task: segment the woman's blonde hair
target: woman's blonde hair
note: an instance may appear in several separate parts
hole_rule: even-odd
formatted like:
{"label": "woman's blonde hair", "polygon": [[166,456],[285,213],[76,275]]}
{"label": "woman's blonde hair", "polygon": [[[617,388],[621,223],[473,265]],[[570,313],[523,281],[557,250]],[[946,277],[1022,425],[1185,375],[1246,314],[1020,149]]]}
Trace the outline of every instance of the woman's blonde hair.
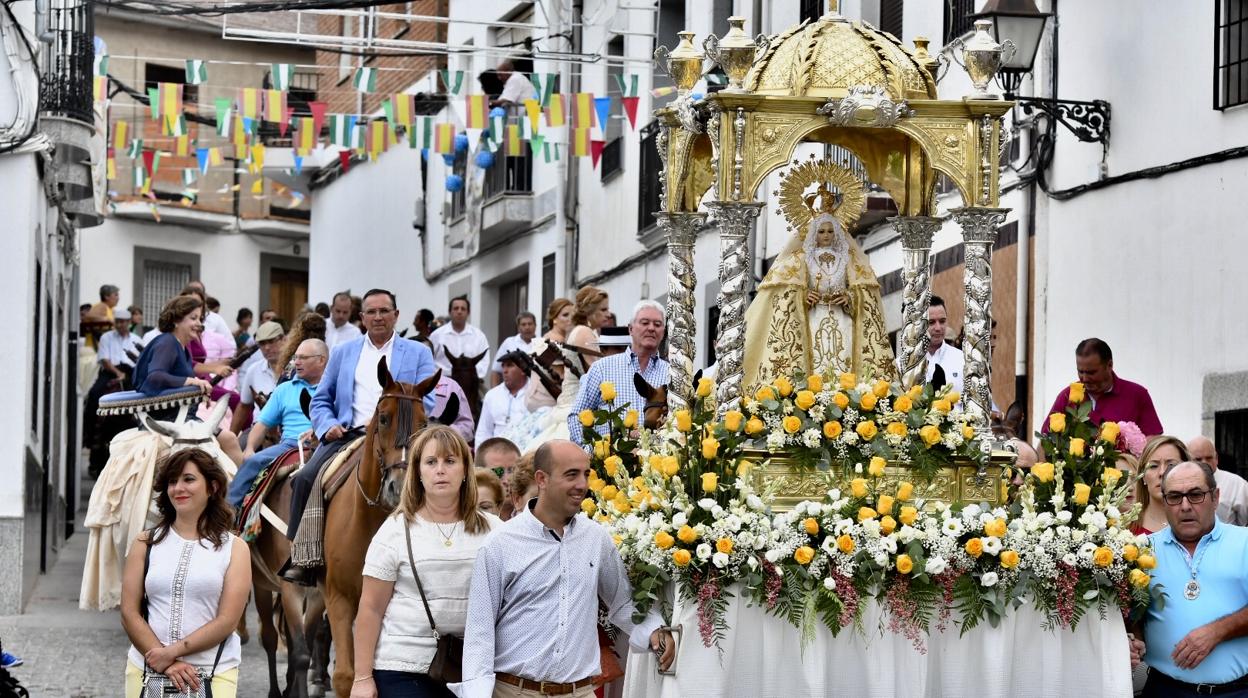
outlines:
{"label": "woman's blonde hair", "polygon": [[588,317],[608,300],[608,294],[603,290],[593,286],[582,287],[577,293],[575,303],[576,307],[573,318],[573,325],[588,325]]}
{"label": "woman's blonde hair", "polygon": [[478,510],[476,480],[471,452],[465,440],[453,428],[443,425],[430,425],[419,434],[412,444],[398,509],[409,523],[426,501],[426,493],[420,475],[420,464],[426,447],[432,445],[436,448],[435,455],[441,457],[453,456],[464,465],[464,479],[460,486],[457,516],[463,521],[465,532],[471,534],[483,533],[489,530],[486,520]]}
{"label": "woman's blonde hair", "polygon": [[[1179,462],[1191,460],[1190,454],[1184,442],[1175,436],[1161,434],[1149,438],[1142,451],[1137,463],[1137,470],[1139,477],[1135,490],[1135,500],[1141,504],[1140,516],[1138,520],[1142,519],[1150,504],[1150,496],[1143,476],[1149,469],[1148,463],[1154,453],[1160,448],[1166,445],[1174,446],[1178,450],[1180,457]],[[1125,454],[1119,457],[1124,457],[1129,454]]]}
{"label": "woman's blonde hair", "polygon": [[552,330],[554,327],[554,323],[560,313],[567,307],[574,304],[570,299],[560,297],[555,299],[550,303],[546,314],[547,330]]}
{"label": "woman's blonde hair", "polygon": [[505,501],[502,483],[498,476],[491,469],[474,469],[475,477],[475,481],[478,488],[483,487],[488,488],[500,506]]}

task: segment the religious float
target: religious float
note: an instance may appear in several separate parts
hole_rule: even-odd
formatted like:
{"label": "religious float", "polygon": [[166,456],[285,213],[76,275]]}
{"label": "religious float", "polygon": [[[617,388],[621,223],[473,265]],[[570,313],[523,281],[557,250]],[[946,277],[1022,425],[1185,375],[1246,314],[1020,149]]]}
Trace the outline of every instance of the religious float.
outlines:
{"label": "religious float", "polygon": [[[631,653],[624,692],[631,697],[778,696],[1131,695],[1131,675],[1125,621],[1147,609],[1152,552],[1127,527],[1137,511],[1123,505],[1132,480],[1117,469],[1119,425],[1092,425],[1078,384],[1065,413],[1053,416],[1042,442],[1048,459],[1023,476],[1010,471],[1014,454],[989,431],[990,252],[1006,210],[997,207],[1001,117],[1012,105],[985,93],[1002,51],[980,25],[963,54],[978,93],[959,100],[939,100],[925,40],[914,46],[831,11],[817,21],[752,41],[734,16],[725,38],[707,37],[704,55],[685,31],[677,49],[657,51],[679,88],[675,103],[659,112],[664,195],[658,219],[669,240],[670,418],[659,430],[638,429],[638,413],[614,402],[615,385],[601,385],[606,408],[578,415],[594,454],[586,512],[610,528],[629,570],[641,611],[657,608],[679,633],[677,666],[660,675],[653,654]],[[946,220],[933,214],[937,174],[952,180],[966,205],[950,212],[963,234],[965,257],[965,394],[924,384],[931,240]],[[850,233],[864,206],[864,178],[893,197],[904,251],[904,300],[899,356],[894,357],[882,319],[877,279]],[[717,378],[694,377],[694,239],[710,213],[721,243]],[[760,190],[768,173],[782,169],[780,190],[770,193],[794,233],[749,304],[751,269],[747,239],[768,195]],[[691,94],[709,56],[726,72],[729,87],[701,99]],[[792,160],[801,143],[835,146],[857,158],[856,168],[828,159]]]}

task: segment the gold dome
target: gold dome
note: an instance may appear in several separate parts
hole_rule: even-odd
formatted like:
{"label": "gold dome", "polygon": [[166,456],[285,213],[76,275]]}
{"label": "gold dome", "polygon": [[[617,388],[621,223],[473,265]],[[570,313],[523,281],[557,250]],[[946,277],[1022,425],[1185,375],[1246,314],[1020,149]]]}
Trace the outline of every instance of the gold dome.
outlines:
{"label": "gold dome", "polygon": [[913,50],[906,47],[893,35],[861,22],[851,21],[831,11],[815,22],[798,25],[773,38],[767,51],[750,70],[744,82],[744,89],[755,94],[831,98],[844,98],[852,86],[881,86],[893,100],[936,99],[936,88],[933,78],[916,59]]}

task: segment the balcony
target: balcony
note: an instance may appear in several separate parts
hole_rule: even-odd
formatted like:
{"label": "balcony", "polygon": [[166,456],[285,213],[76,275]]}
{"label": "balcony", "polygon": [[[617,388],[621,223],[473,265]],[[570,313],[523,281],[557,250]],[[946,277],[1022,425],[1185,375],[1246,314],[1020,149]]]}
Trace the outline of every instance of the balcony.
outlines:
{"label": "balcony", "polygon": [[40,129],[55,146],[51,176],[63,201],[66,214],[80,227],[90,227],[103,222],[94,202],[93,163],[103,159],[103,139],[96,133],[92,88],[93,60],[93,19],[91,5],[84,0],[53,0],[48,11],[48,27],[41,34],[49,44],[47,71],[41,76]]}
{"label": "balcony", "polygon": [[554,216],[556,204],[553,191],[541,196],[534,196],[533,157],[526,144],[523,154],[518,156],[505,156],[501,148],[497,153],[493,164],[485,171],[482,189],[482,198],[480,248],[485,248],[504,239],[507,235],[536,227],[544,220]]}

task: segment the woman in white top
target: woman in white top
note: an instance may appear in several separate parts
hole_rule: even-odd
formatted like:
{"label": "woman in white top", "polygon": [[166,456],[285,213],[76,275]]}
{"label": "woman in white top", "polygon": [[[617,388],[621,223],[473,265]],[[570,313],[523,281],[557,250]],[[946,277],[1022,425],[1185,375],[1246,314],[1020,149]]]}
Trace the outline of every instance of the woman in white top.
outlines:
{"label": "woman in white top", "polygon": [[[123,626],[132,643],[126,670],[126,698],[140,697],[144,672],[165,674],[179,690],[197,690],[203,678],[210,676],[213,698],[235,698],[241,645],[234,631],[244,611],[251,585],[250,557],[245,543],[230,533],[235,514],[226,501],[227,477],[212,455],[198,448],[171,452],[159,466],[154,483],[160,520],[153,529],[139,534],[127,557],[123,578],[121,608]],[[141,609],[145,595],[147,602],[146,614]]]}
{"label": "woman in white top", "polygon": [[492,528],[502,523],[496,516],[478,511],[478,493],[469,446],[451,427],[436,425],[426,428],[414,441],[398,509],[380,528],[369,546],[363,571],[362,591],[354,628],[355,678],[351,698],[453,696],[444,685],[431,680],[427,674],[437,644],[408,558],[408,536],[410,532],[411,551],[438,633],[462,637],[465,627],[470,582],[477,552]]}

